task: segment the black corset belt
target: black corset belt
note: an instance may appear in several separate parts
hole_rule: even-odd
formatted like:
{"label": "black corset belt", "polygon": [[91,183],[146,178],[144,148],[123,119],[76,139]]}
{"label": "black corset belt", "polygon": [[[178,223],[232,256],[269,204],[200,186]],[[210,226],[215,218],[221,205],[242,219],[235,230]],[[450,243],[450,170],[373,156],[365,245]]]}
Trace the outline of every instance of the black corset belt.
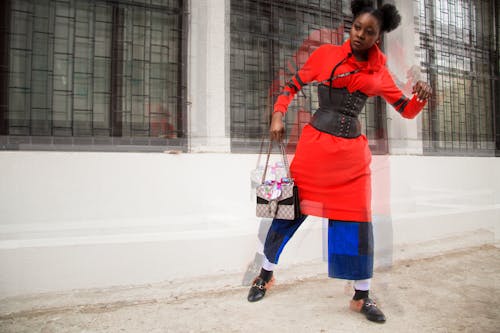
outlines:
{"label": "black corset belt", "polygon": [[361,135],[361,125],[358,117],[366,102],[368,96],[358,91],[350,94],[347,89],[330,88],[325,85],[321,84],[318,86],[319,108],[312,117],[310,124],[318,130],[324,132],[337,136],[347,138],[355,138]]}

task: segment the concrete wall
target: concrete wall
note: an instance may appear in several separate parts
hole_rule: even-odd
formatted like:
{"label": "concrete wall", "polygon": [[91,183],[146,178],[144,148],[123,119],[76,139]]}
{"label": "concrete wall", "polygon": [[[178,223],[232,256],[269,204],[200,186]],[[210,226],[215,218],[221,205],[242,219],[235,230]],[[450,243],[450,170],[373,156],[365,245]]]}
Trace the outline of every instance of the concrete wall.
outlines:
{"label": "concrete wall", "polygon": [[229,82],[230,52],[229,43],[230,35],[229,0],[201,0],[189,2],[189,18],[188,83],[188,131],[190,138],[190,152],[230,152],[229,127]]}
{"label": "concrete wall", "polygon": [[[37,292],[150,283],[206,275],[243,272],[259,245],[257,236],[260,220],[254,217],[254,205],[249,176],[258,158],[254,155],[220,154],[72,153],[42,152],[0,152],[0,297]],[[490,158],[399,156],[377,156],[373,162],[374,190],[374,222],[378,249],[386,251],[377,260],[397,260],[429,253],[429,248],[418,244],[441,242],[435,251],[447,250],[445,240],[455,237],[464,238],[466,243],[450,243],[449,248],[495,242],[499,238],[500,208],[500,159]],[[294,238],[282,257],[281,266],[322,260],[323,222],[312,217],[310,222]]]}

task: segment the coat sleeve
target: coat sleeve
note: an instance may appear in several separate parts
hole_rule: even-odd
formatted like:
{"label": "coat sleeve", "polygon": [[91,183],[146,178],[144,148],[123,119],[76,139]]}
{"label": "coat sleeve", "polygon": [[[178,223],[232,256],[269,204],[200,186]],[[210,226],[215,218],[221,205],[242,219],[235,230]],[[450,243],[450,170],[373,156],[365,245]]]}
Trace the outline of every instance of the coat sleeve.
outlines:
{"label": "coat sleeve", "polygon": [[289,105],[298,91],[300,91],[303,87],[316,79],[319,73],[321,63],[325,56],[328,45],[324,45],[313,51],[301,69],[299,69],[296,73],[287,83],[278,97],[274,105],[274,112],[280,112],[284,114],[286,113]]}
{"label": "coat sleeve", "polygon": [[386,68],[385,68],[382,79],[381,90],[381,96],[389,103],[405,118],[412,119],[416,117],[424,107],[426,105],[426,101],[418,101],[415,94],[411,99],[405,96],[401,90],[397,86],[394,81],[392,76]]}

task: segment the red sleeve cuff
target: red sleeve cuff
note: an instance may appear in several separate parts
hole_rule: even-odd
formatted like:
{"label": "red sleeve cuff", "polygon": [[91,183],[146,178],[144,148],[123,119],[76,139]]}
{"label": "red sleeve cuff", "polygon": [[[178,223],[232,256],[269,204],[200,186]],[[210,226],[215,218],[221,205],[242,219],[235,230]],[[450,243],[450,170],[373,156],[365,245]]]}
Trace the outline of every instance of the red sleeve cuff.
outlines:
{"label": "red sleeve cuff", "polygon": [[425,106],[427,104],[427,100],[418,101],[416,95],[414,95],[407,105],[405,107],[401,114],[404,118],[412,119],[416,117]]}

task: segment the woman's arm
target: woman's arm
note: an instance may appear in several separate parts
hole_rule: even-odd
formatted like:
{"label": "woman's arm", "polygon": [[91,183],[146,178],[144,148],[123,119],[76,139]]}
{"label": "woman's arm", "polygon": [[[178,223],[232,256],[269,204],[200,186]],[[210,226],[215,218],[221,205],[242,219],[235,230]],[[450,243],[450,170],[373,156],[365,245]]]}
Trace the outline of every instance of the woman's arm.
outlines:
{"label": "woman's arm", "polygon": [[381,96],[389,103],[405,118],[412,119],[417,116],[426,104],[427,100],[432,95],[432,90],[428,84],[422,81],[417,81],[412,90],[413,97],[411,99],[405,96],[401,90],[396,85],[390,73],[386,70],[383,80]]}
{"label": "woman's arm", "polygon": [[289,105],[298,91],[300,91],[303,87],[317,78],[322,62],[325,58],[329,45],[324,45],[313,51],[301,69],[299,69],[296,73],[287,83],[274,104],[274,112],[279,112],[284,115],[287,111]]}
{"label": "woman's arm", "polygon": [[289,105],[298,91],[300,91],[304,86],[313,81],[316,80],[321,63],[324,59],[328,46],[324,45],[315,50],[310,56],[302,68],[298,70],[296,74],[290,79],[278,97],[274,105],[274,110],[271,121],[270,130],[270,136],[271,140],[281,141],[284,133],[284,128],[283,117],[287,111]]}

